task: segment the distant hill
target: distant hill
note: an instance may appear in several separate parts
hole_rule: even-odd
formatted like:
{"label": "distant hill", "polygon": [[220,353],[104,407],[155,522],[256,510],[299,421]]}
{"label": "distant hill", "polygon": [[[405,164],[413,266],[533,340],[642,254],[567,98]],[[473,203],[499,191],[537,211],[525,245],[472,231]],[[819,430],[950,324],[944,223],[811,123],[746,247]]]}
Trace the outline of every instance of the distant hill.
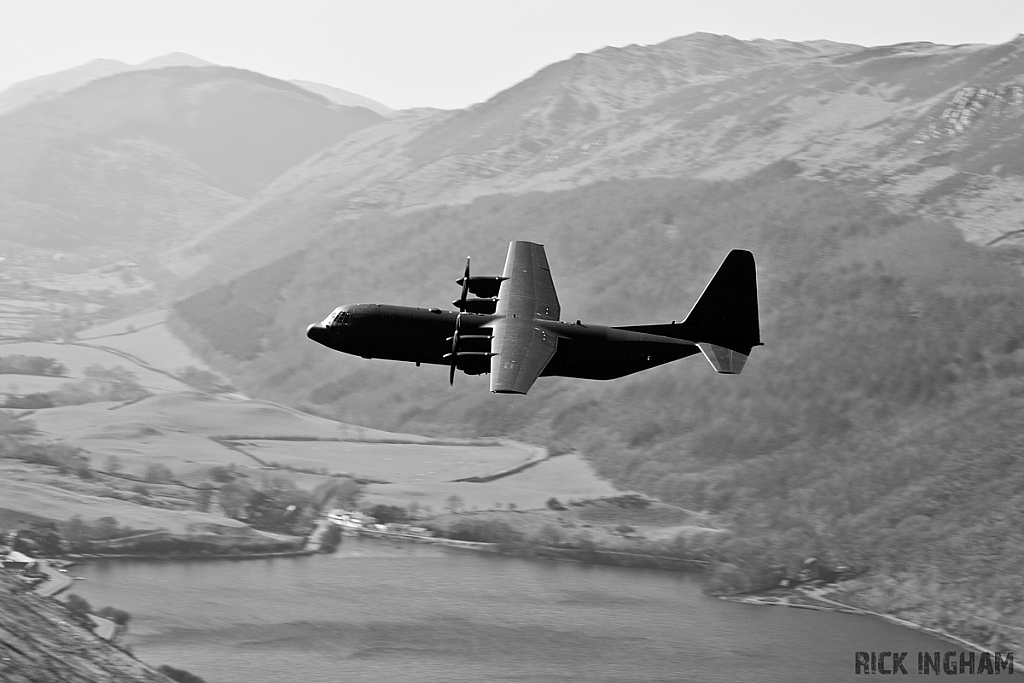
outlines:
{"label": "distant hill", "polygon": [[[173,52],[133,65],[115,59],[97,59],[76,67],[19,82],[0,92],[0,116],[32,102],[62,94],[100,78],[124,72],[156,69],[174,66],[190,66],[194,67],[217,66],[213,63],[185,53]],[[305,80],[291,80],[290,82],[312,92],[322,95],[335,104],[364,107],[385,117],[389,116],[394,110],[374,100],[330,85]]]}
{"label": "distant hill", "polygon": [[171,66],[215,66],[211,63],[184,53],[170,53],[141,63],[137,65],[131,65],[114,59],[97,59],[80,66],[17,83],[0,93],[0,115],[36,101],[61,94],[82,86],[94,80],[126,71],[153,69]]}
{"label": "distant hill", "polygon": [[143,245],[150,252],[188,239],[239,206],[279,174],[319,150],[381,120],[381,116],[361,107],[340,107],[293,84],[251,72],[225,67],[170,67],[153,70],[131,71],[103,78],[56,97],[32,104],[0,117],[0,238],[66,250],[93,244]]}
{"label": "distant hill", "polygon": [[[975,242],[1024,240],[1023,138],[1017,135],[1024,120],[1024,36],[1002,45],[944,45],[913,43],[871,48],[830,42],[746,41],[709,34],[693,34],[654,45],[603,49],[553,64],[483,103],[459,111],[406,113],[358,134],[295,167],[221,225],[210,241],[192,245],[191,255],[210,251],[225,274],[267,262],[289,244],[303,242],[319,230],[334,230],[347,219],[379,211],[398,213],[444,204],[463,203],[484,195],[571,188],[606,179],[675,176],[736,179],[785,160],[794,175],[823,180],[841,180],[876,192],[897,209],[951,220]],[[246,263],[230,267],[242,234],[252,239]]]}
{"label": "distant hill", "polygon": [[290,82],[312,92],[322,95],[336,104],[344,106],[353,106],[364,107],[379,114],[384,117],[388,117],[395,113],[393,109],[371,99],[339,88],[315,82],[294,79]]}

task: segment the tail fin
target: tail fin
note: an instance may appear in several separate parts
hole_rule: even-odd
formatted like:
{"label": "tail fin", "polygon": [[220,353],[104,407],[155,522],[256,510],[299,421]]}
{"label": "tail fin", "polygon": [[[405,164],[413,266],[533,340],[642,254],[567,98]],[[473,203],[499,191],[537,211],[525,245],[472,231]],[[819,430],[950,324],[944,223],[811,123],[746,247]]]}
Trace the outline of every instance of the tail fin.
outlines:
{"label": "tail fin", "polygon": [[755,264],[751,252],[743,250],[733,250],[729,254],[694,305],[681,327],[695,341],[702,352],[717,372],[728,374],[739,374],[753,346],[761,345],[759,330]]}
{"label": "tail fin", "polygon": [[621,328],[685,340],[695,343],[717,372],[725,374],[739,374],[752,348],[760,344],[755,265],[753,255],[746,250],[733,250],[729,254],[681,324],[632,326]]}

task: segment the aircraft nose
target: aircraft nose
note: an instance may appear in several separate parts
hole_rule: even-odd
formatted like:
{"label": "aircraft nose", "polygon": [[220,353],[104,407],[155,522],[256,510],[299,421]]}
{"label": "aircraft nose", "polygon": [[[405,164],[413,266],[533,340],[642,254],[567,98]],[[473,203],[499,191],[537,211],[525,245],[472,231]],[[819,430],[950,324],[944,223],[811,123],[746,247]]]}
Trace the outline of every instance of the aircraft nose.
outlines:
{"label": "aircraft nose", "polygon": [[325,339],[326,327],[321,323],[314,323],[307,326],[306,336],[310,339],[319,343],[323,343],[324,337]]}

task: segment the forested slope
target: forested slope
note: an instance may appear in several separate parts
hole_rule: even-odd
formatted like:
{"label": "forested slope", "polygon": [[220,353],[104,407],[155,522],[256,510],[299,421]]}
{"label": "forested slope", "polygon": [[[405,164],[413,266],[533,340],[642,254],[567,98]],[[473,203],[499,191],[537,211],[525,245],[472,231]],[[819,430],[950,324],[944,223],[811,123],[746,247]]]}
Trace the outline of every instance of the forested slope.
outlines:
{"label": "forested slope", "polygon": [[[1024,287],[1014,251],[983,250],[965,243],[951,226],[892,214],[870,199],[828,185],[765,176],[727,184],[671,180],[616,181],[565,192],[484,198],[464,207],[434,209],[402,217],[372,216],[320,237],[317,247],[236,282],[178,304],[176,325],[249,390],[349,420],[393,429],[512,435],[583,451],[601,472],[623,486],[643,490],[679,505],[724,513],[738,532],[720,555],[754,581],[765,579],[768,567],[816,555],[854,562],[893,576],[907,570],[918,576],[921,600],[960,615],[964,605],[993,623],[1019,618],[1024,555],[1024,440],[1018,422],[1024,406]],[[756,348],[740,377],[717,376],[699,356],[609,383],[542,378],[525,399],[488,395],[485,378],[457,377],[455,389],[447,387],[446,370],[345,357],[306,341],[303,328],[343,302],[373,301],[442,306],[456,296],[463,252],[473,253],[476,274],[498,273],[511,238],[545,242],[565,318],[621,325],[681,319],[730,248],[748,248],[757,255],[764,348]],[[214,299],[219,310],[259,309],[255,327],[219,326],[207,307]],[[252,286],[266,277],[279,285],[272,290]]]}

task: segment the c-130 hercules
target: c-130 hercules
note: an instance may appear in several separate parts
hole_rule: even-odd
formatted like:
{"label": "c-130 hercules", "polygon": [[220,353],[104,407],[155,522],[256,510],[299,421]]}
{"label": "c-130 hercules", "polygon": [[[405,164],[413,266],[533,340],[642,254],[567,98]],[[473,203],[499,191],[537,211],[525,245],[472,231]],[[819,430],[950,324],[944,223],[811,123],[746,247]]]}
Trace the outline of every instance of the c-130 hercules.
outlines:
{"label": "c-130 hercules", "polygon": [[559,321],[560,309],[543,245],[522,241],[512,241],[502,276],[471,276],[468,258],[464,277],[456,282],[463,286],[460,298],[452,303],[459,312],[379,304],[350,304],[337,308],[321,322],[308,326],[307,337],[329,348],[366,358],[379,358],[450,366],[450,384],[458,368],[471,375],[490,373],[490,392],[506,394],[526,394],[538,376],[559,376],[604,380],[621,377],[701,352],[719,374],[739,374],[753,346],[760,346],[755,267],[752,253],[742,250],[731,251],[682,323],[613,327]]}

